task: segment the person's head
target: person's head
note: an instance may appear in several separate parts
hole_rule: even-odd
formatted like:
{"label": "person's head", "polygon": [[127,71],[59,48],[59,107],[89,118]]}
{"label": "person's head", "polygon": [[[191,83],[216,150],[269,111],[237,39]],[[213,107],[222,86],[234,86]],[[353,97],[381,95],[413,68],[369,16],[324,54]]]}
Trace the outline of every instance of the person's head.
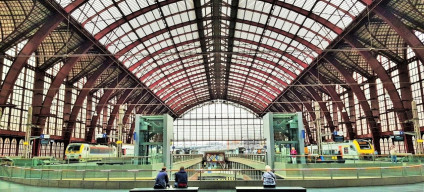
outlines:
{"label": "person's head", "polygon": [[293,150],[295,150],[295,147],[290,148]]}
{"label": "person's head", "polygon": [[162,167],[161,171],[166,171],[166,167]]}
{"label": "person's head", "polygon": [[265,168],[266,171],[269,172],[271,171],[271,167],[268,165],[266,165]]}
{"label": "person's head", "polygon": [[184,166],[181,166],[180,169],[180,171],[183,171],[184,170]]}

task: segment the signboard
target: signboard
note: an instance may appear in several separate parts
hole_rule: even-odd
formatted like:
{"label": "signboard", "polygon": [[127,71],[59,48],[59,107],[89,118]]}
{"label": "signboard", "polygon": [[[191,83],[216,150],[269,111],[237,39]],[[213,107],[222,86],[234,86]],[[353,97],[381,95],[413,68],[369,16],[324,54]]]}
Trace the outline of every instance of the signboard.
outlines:
{"label": "signboard", "polygon": [[96,134],[96,138],[107,138],[107,134]]}
{"label": "signboard", "polygon": [[41,143],[40,141],[41,145],[45,145],[49,144],[49,140],[47,139],[41,139]]}
{"label": "signboard", "polygon": [[394,136],[398,135],[402,135],[405,133],[402,131],[393,131],[393,135],[396,135]]}
{"label": "signboard", "polygon": [[50,135],[46,134],[41,134],[40,137],[40,139],[50,139]]}

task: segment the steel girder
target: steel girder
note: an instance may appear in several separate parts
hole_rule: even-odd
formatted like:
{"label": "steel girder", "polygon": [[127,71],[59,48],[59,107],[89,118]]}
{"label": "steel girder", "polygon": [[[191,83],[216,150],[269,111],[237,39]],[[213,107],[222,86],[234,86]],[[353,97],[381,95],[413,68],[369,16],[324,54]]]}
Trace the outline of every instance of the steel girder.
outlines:
{"label": "steel girder", "polygon": [[[183,62],[182,61],[181,57],[180,52],[177,47],[172,34],[171,31],[171,30],[166,19],[164,19],[164,15],[161,7],[158,0],[156,0],[156,5],[157,5],[163,21],[170,37],[174,50],[175,48],[176,54],[181,63],[182,68],[185,69],[186,69]],[[187,80],[190,82],[191,89],[194,91],[195,90],[192,83],[190,79]],[[183,71],[185,71],[185,75],[188,76],[188,74],[186,70]],[[197,96],[195,95],[193,96],[197,98]],[[214,96],[210,95],[211,98]]]}
{"label": "steel girder", "polygon": [[[277,0],[276,5],[286,9],[294,11],[300,14],[310,18],[327,27],[333,31],[337,34],[340,34],[344,31],[339,27],[338,27],[332,23],[320,16],[301,8],[284,2],[282,1],[278,1]],[[263,1],[272,4],[274,0],[261,0]]]}
{"label": "steel girder", "polygon": [[122,93],[120,97],[114,106],[110,115],[107,126],[106,133],[108,135],[110,135],[110,132],[113,124],[115,120],[118,113],[119,113],[119,109],[122,104],[128,102],[128,98],[129,99],[131,98],[129,96],[137,89],[133,89],[137,86],[135,85],[130,86],[130,88],[125,90],[123,94]]}
{"label": "steel girder", "polygon": [[[51,84],[43,102],[42,103],[42,108],[38,111],[34,111],[34,116],[40,115],[44,117],[50,114],[50,108],[55,95],[59,92],[59,89],[65,79],[74,66],[79,60],[81,57],[80,55],[82,55],[86,53],[92,46],[93,45],[91,41],[87,41],[80,47],[79,47],[75,54],[79,55],[79,56],[72,57],[66,61],[57,74],[54,78]],[[45,118],[43,119],[37,119],[36,124],[42,127],[41,131],[44,126]],[[42,123],[43,124],[38,124],[38,123]],[[40,133],[37,134],[41,134],[41,132]]]}
{"label": "steel girder", "polygon": [[379,141],[380,137],[380,129],[376,122],[376,121],[372,113],[371,108],[368,102],[367,101],[364,93],[360,87],[357,82],[352,76],[338,61],[333,58],[329,56],[325,56],[324,59],[334,66],[337,71],[343,76],[347,84],[349,85],[356,96],[361,107],[366,117],[365,117],[369,126],[374,142],[374,146],[377,151],[381,151],[380,149],[380,145]]}
{"label": "steel girder", "polygon": [[[211,0],[210,2],[212,18],[211,24],[212,22],[212,38],[213,44],[211,45],[212,49],[212,52],[216,52],[218,53],[222,51],[221,47],[222,45],[220,37],[222,32],[221,27],[223,25],[221,22],[222,13],[221,12],[222,7],[221,0]],[[213,75],[215,84],[214,85],[215,91],[219,97],[219,98],[223,98],[223,91],[221,87],[223,79],[222,78],[222,65],[221,67],[222,59],[221,54],[214,54],[214,55],[210,57],[213,57],[213,63],[214,61],[213,70]]]}
{"label": "steel girder", "polygon": [[[415,48],[411,50],[413,50],[416,56],[421,62],[423,65],[424,63],[424,50],[419,48],[424,46],[424,45],[413,32],[413,31],[408,28],[401,20],[394,15],[388,11],[386,11],[387,7],[379,6],[378,6],[372,11],[381,18],[397,32],[405,41],[410,47]],[[409,112],[411,108],[410,106],[406,107],[406,105],[410,104],[404,103],[405,107]],[[409,83],[410,79],[408,78],[403,80],[408,80]],[[398,65],[403,65],[402,63],[398,63]],[[402,98],[404,94],[402,92]],[[406,70],[406,74],[408,74]],[[400,74],[400,78],[402,78],[401,76]],[[400,81],[403,82],[405,81]],[[403,87],[405,86],[400,86]],[[409,114],[408,117],[410,116]]]}
{"label": "steel girder", "polygon": [[314,142],[311,131],[310,130],[309,124],[307,120],[306,119],[305,114],[304,114],[302,109],[296,104],[294,103],[290,103],[291,106],[298,112],[302,112],[302,120],[308,137],[310,143],[314,143]]}
{"label": "steel girder", "polygon": [[[295,74],[284,67],[267,59],[261,58],[257,58],[257,60],[271,65],[278,68],[286,73],[291,76],[287,76],[286,74],[281,74],[284,76],[293,78],[297,75]],[[176,59],[165,63],[157,68],[151,70],[140,78],[143,81],[156,72],[161,68],[165,68],[181,60],[177,59]],[[171,73],[166,76],[168,78],[172,77],[177,74],[180,73],[185,72],[183,71],[185,70],[181,69]],[[148,87],[151,87],[156,85],[163,81],[164,81],[165,77],[164,77],[155,82],[151,85]],[[184,57],[183,56],[182,60],[189,59],[196,56],[197,55],[192,55]],[[138,64],[142,65],[141,63],[137,63],[130,67],[130,69],[134,69],[138,67]],[[237,39],[243,42],[249,43],[253,43],[255,42],[247,40],[241,39]],[[239,54],[242,56],[253,58],[253,56],[245,54]],[[185,42],[180,46],[182,46],[189,43],[190,42]],[[161,50],[157,52],[163,52],[167,48]],[[275,77],[271,77],[276,80],[278,79]],[[197,66],[196,64],[195,66],[192,66],[189,68]],[[287,85],[287,82],[283,84]]]}
{"label": "steel girder", "polygon": [[143,98],[147,95],[148,95],[148,92],[145,90],[143,90],[139,95],[134,98],[130,104],[125,112],[123,119],[123,121],[122,121],[124,125],[127,123],[129,117],[132,112],[136,107]]}
{"label": "steel girder", "polygon": [[[96,34],[94,35],[95,39],[99,40],[112,31],[123,24],[141,15],[164,6],[177,2],[182,0],[167,0],[154,5],[151,5],[142,9],[129,14],[118,20],[110,24],[105,28]],[[277,1],[276,4],[277,5],[284,8],[295,11],[296,12],[320,23],[332,30],[338,34],[342,34],[343,30],[322,17],[320,16],[303,9],[287,3],[281,1]],[[265,2],[272,4],[274,0],[262,0]]]}
{"label": "steel girder", "polygon": [[[143,106],[139,107],[136,114],[142,114],[142,113],[147,106],[148,105],[141,105]],[[132,121],[130,129],[130,132],[128,133],[133,133],[135,129],[135,121]],[[128,137],[126,141],[128,142],[126,143],[131,143],[131,140],[133,136],[133,134],[128,134],[129,137]],[[148,104],[149,104],[154,101],[154,97],[150,97],[146,102]]]}
{"label": "steel girder", "polygon": [[226,65],[225,76],[225,85],[223,94],[223,98],[226,99],[228,98],[228,92],[229,76],[231,65],[232,54],[234,45],[234,40],[236,28],[236,20],[239,6],[239,0],[232,0],[231,2],[230,21],[229,28],[228,45],[228,49],[227,47],[228,52],[226,60],[227,61]]}
{"label": "steel girder", "polygon": [[[259,49],[263,43],[262,42],[266,30],[264,30],[263,29],[262,34],[261,33],[259,39],[257,42],[257,46],[253,56],[251,64],[248,69],[247,75],[245,76],[250,76],[250,72],[256,58],[257,58],[257,54],[259,50]],[[273,12],[276,1],[277,0],[274,0],[271,5],[270,11],[268,12],[266,21],[262,28],[267,29],[269,28],[268,24],[270,20],[271,13]],[[243,92],[245,88],[246,83],[248,78],[246,78],[244,82],[246,82],[241,86],[243,86],[241,91],[240,96],[241,98]],[[283,34],[285,35],[289,35],[291,33],[286,33],[288,34]],[[266,82],[269,77],[269,75],[265,81]],[[293,41],[293,38],[297,38],[295,37],[291,37]],[[255,94],[257,95],[259,92],[259,91]],[[250,23],[248,23],[251,25],[254,25]],[[240,22],[240,20],[236,20]],[[243,22],[241,22],[241,23],[245,23]],[[274,70],[275,69],[271,70],[274,71]],[[256,22],[251,22],[254,23]]]}
{"label": "steel girder", "polygon": [[[243,106],[255,113],[259,113],[260,112],[258,108],[255,108],[255,107],[251,105],[248,105],[246,104],[251,102],[251,101],[244,99],[239,99],[242,101],[232,99],[231,97],[227,98],[228,101],[233,101],[231,102],[239,103]],[[182,107],[178,109],[178,111],[183,112],[184,112],[202,103],[193,103],[186,106],[182,106]]]}
{"label": "steel girder", "polygon": [[334,132],[335,126],[334,128],[333,120],[329,111],[326,105],[326,103],[322,98],[312,87],[308,86],[308,83],[302,79],[302,80],[298,81],[306,86],[303,88],[306,89],[315,101],[317,101],[326,119],[331,132]]}
{"label": "steel girder", "polygon": [[[293,34],[286,32],[283,30],[268,26],[265,26],[262,24],[250,21],[240,19],[236,19],[236,22],[242,23],[266,29],[288,37],[293,39],[304,45],[312,50],[313,50],[319,54],[323,51],[322,50],[308,41],[301,38]],[[166,33],[169,31],[162,29],[140,39],[139,41],[135,41],[119,51],[116,55],[122,55],[135,47],[148,40],[164,33]],[[309,66],[294,56],[276,48],[268,45],[262,44],[262,47],[276,52],[284,56],[285,56],[304,67]],[[174,48],[174,46],[169,46],[165,49],[161,49],[160,51],[155,52],[155,54],[150,55],[142,59],[138,62],[129,68],[131,72],[138,66],[145,62],[156,55]],[[193,21],[187,21],[189,22],[180,23],[176,25],[170,27],[170,29],[175,29],[187,26],[196,23]],[[245,39],[236,38],[233,40],[242,40],[247,43],[248,43],[260,46],[258,42]],[[178,45],[174,45],[177,47],[190,43],[198,42],[194,38],[193,40],[185,41],[188,43],[178,43]],[[211,18],[203,18],[204,21],[213,19]],[[222,20],[229,19],[224,17]]]}
{"label": "steel girder", "polygon": [[89,0],[74,0],[74,1],[65,7],[64,9],[67,13],[71,13],[74,10],[78,8],[82,5],[88,1]]}
{"label": "steel girder", "polygon": [[[268,96],[272,98],[274,97],[273,95],[262,89],[262,88],[250,83],[246,82],[248,85],[262,91]],[[181,85],[179,88],[174,90],[170,92],[161,99],[166,100],[167,100],[169,96],[170,96],[175,92],[179,90],[185,88]],[[237,79],[233,79],[233,82],[239,82],[239,84],[243,85],[243,82]],[[267,83],[259,79],[255,78],[253,78],[254,81],[258,82]],[[233,74],[236,74],[240,76],[243,76],[243,74],[237,72],[233,72]],[[172,101],[176,99],[177,99],[177,97],[173,97]],[[180,94],[180,97],[184,96],[184,94]],[[276,92],[278,89],[275,88]]]}
{"label": "steel girder", "polygon": [[315,68],[311,68],[308,72],[323,85],[322,86],[327,90],[333,101],[334,101],[341,113],[341,115],[346,126],[348,132],[347,136],[348,134],[349,139],[354,139],[356,134],[355,133],[352,127],[352,122],[351,122],[347,113],[344,106],[345,106],[339,95],[337,93],[334,86],[329,85],[330,83],[324,78],[320,75],[319,75],[317,70]]}
{"label": "steel girder", "polygon": [[[248,97],[249,98],[253,100],[251,101],[255,101],[257,98],[252,95],[250,94],[256,94],[250,90],[244,90],[248,93],[251,93],[249,94],[244,94],[244,97]],[[177,102],[174,102],[176,98],[175,96],[174,98],[169,101],[168,103],[169,103],[171,107],[183,106],[185,106]],[[184,92],[181,94],[182,98],[182,100],[190,98],[191,95],[186,94],[191,92],[188,91]],[[258,96],[259,99],[260,98],[264,99],[264,101],[258,104],[262,104],[259,106],[263,106],[261,108],[267,105],[265,102],[265,99],[266,100],[271,101],[262,96]],[[200,91],[202,92],[197,92],[197,94],[203,93],[205,91]],[[234,86],[229,86],[232,87],[236,87]],[[232,92],[235,92],[233,89]],[[243,92],[238,92],[241,93]],[[248,104],[250,103],[245,103]],[[195,92],[194,94],[196,94]]]}
{"label": "steel girder", "polygon": [[[309,114],[310,118],[314,121],[316,121],[316,116],[312,107],[312,104],[307,102],[307,101],[302,95],[298,95],[293,92],[293,90],[290,91],[293,93],[294,97],[296,97],[299,102],[305,107]],[[308,126],[309,132],[308,136],[309,138],[309,142],[311,143],[315,143],[317,142],[313,140],[312,134],[310,130],[309,126]],[[301,107],[296,107],[296,104],[294,103],[290,103],[295,110],[301,109],[299,108]],[[288,100],[288,101],[292,100],[289,96],[285,95],[282,96]],[[309,125],[304,116],[301,118],[304,119],[304,124],[306,125]],[[303,111],[302,109],[301,111]]]}
{"label": "steel girder", "polygon": [[105,28],[98,33],[94,35],[94,38],[98,40],[105,36],[107,34],[123,24],[141,15],[151,11],[158,8],[159,7],[157,6],[162,7],[166,5],[169,5],[176,2],[181,1],[182,0],[166,0],[168,1],[159,2],[158,6],[157,4],[149,5],[149,6],[125,16],[122,18],[110,24]]}
{"label": "steel girder", "polygon": [[[194,4],[195,10],[196,20],[198,31],[199,38],[198,40],[200,41],[202,53],[205,53],[207,52],[205,37],[204,32],[204,27],[202,21],[202,14],[201,9],[200,0],[194,0]],[[210,79],[210,70],[209,66],[208,57],[204,54],[202,55],[205,71],[206,77],[209,89],[209,92],[211,99],[217,98],[216,97],[212,90],[212,85]]]}
{"label": "steel girder", "polygon": [[88,133],[86,136],[86,141],[91,142],[93,138],[95,129],[97,125],[97,122],[100,116],[101,110],[106,106],[107,102],[114,91],[114,88],[118,86],[128,75],[129,74],[121,73],[117,78],[117,80],[112,82],[112,83],[104,93],[102,97],[100,99],[98,103],[95,108],[96,111],[95,111],[97,115],[93,116],[93,117],[90,124],[91,125],[89,129]]}
{"label": "steel girder", "polygon": [[50,33],[52,31],[62,22],[64,18],[58,14],[56,14],[44,24],[25,45],[15,60],[12,64],[7,74],[1,87],[0,96],[0,105],[5,105],[7,101],[9,96],[13,92],[13,87],[21,71],[32,54],[38,47],[41,43]]}
{"label": "steel girder", "polygon": [[[298,109],[296,108],[294,108],[291,102],[290,105],[292,108],[291,108],[284,103],[277,103],[277,105],[281,107],[284,111],[289,112],[294,112]],[[282,98],[278,101],[283,102],[284,102],[283,98]]]}
{"label": "steel girder", "polygon": [[[184,88],[185,87],[184,84],[180,84],[179,87],[170,92],[161,99],[165,100],[171,96],[177,91]],[[248,83],[249,84],[253,86],[257,89],[260,90],[266,94],[271,97],[273,97],[274,96],[267,91],[258,86]],[[269,82],[266,82],[264,81],[269,87],[278,93],[279,91],[278,89],[270,85]],[[286,86],[288,85],[284,82],[278,79],[275,79],[273,78],[274,81],[277,81],[273,83],[280,83]],[[264,71],[260,70],[259,70],[255,68],[254,71],[256,71],[261,74],[266,75],[267,75]],[[234,63],[233,64],[233,65],[238,66],[242,68],[246,68],[248,67],[240,64]],[[201,74],[199,73],[195,73],[190,76],[190,78],[192,78],[198,74]],[[189,77],[184,77],[186,78],[182,78],[179,80],[185,80]],[[240,74],[241,76],[241,73],[238,73],[234,72],[236,74]],[[159,96],[162,91],[159,94],[159,92],[157,93]],[[169,84],[169,86],[172,85],[174,84]],[[170,76],[172,75],[174,74],[170,74]],[[234,80],[232,81],[236,81],[238,80]],[[164,90],[164,88],[161,89]],[[200,81],[202,81],[201,79]]]}
{"label": "steel girder", "polygon": [[[400,122],[404,122],[407,120],[412,118],[412,113],[410,113],[410,117],[408,117],[408,113],[406,113],[406,109],[404,108],[402,100],[391,78],[387,72],[377,59],[374,57],[370,51],[359,51],[359,53],[367,62],[382,82],[383,86],[387,91],[390,97],[393,104],[394,109],[398,115]],[[346,35],[343,39],[354,48],[359,49],[365,48],[356,40],[350,36]],[[411,131],[412,127],[407,124],[401,123],[401,126],[404,131]],[[413,145],[412,140],[409,142],[407,142],[407,148],[408,152],[413,153]]]}
{"label": "steel girder", "polygon": [[[68,75],[71,70],[81,57],[82,56],[75,56],[77,57],[72,57],[68,60],[67,60],[54,78],[46,95],[42,104],[41,108],[35,108],[34,113],[35,119],[32,120],[34,124],[39,126],[39,129],[35,129],[32,133],[33,136],[39,136],[42,132],[45,126],[46,117],[50,115],[50,110],[54,97],[59,91],[59,89],[62,84],[64,80]],[[89,41],[88,41],[80,47],[79,47],[75,54],[82,55],[90,49],[93,44]],[[34,150],[35,154],[33,154],[38,156],[39,150]],[[64,132],[66,132],[66,128]],[[34,105],[35,103],[31,104]],[[40,143],[35,143],[38,144]]]}
{"label": "steel girder", "polygon": [[67,131],[72,132],[74,128],[79,112],[83,106],[82,106],[85,100],[89,94],[92,88],[93,88],[96,81],[103,73],[105,71],[113,64],[113,60],[107,59],[103,64],[103,66],[100,66],[88,79],[83,88],[80,92],[73,106],[69,121],[68,120]]}
{"label": "steel girder", "polygon": [[[0,96],[0,105],[5,105],[9,96],[13,90],[12,89],[17,79],[19,74],[31,55],[38,48],[41,43],[65,18],[59,13],[54,13],[45,23],[30,39],[25,45],[13,63],[1,87]],[[80,6],[84,2],[78,1],[74,1],[68,5],[68,11],[71,12]]]}

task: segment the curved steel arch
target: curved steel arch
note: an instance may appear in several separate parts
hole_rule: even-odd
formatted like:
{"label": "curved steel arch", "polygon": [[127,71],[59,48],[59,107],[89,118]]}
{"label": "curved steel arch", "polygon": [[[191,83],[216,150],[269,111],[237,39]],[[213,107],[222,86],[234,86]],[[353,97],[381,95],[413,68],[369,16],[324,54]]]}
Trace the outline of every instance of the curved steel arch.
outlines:
{"label": "curved steel arch", "polygon": [[[120,19],[110,24],[105,28],[100,31],[96,34],[94,36],[97,40],[101,39],[103,37],[107,34],[128,21],[129,21],[141,15],[164,6],[177,2],[182,0],[166,0],[168,1],[158,2],[158,4],[154,4],[131,13],[127,15],[125,15]],[[276,0],[275,5],[291,10],[292,10],[313,20],[318,22],[327,27],[331,30],[338,34],[340,34],[344,31],[342,29],[338,27],[334,24],[323,18],[322,17],[311,12],[295,6],[284,2],[278,1],[277,2]],[[263,1],[271,4],[275,1],[272,0],[261,0]]]}
{"label": "curved steel arch", "polygon": [[[283,86],[287,86],[288,84],[280,79],[273,76],[272,75],[272,79],[277,83],[277,82],[283,85]],[[178,74],[183,72],[183,69],[180,69],[180,70],[172,72],[172,73],[167,75],[167,78],[173,77],[174,75],[178,75]],[[266,72],[256,68],[253,68],[253,70],[257,72],[266,76],[268,75],[270,75],[266,73]],[[160,83],[165,79],[163,78],[160,79],[153,83],[153,85],[156,85]],[[198,65],[193,65],[188,68],[195,68],[201,66],[201,64],[196,64]],[[239,64],[237,64],[237,63],[233,65],[235,65],[240,67],[247,68],[247,66]],[[178,85],[174,82],[170,84],[172,84],[173,85]],[[155,88],[151,85],[148,87],[153,88]],[[172,63],[176,60],[169,62]],[[234,59],[237,60],[239,59]],[[201,60],[200,58],[199,60]]]}
{"label": "curved steel arch", "polygon": [[[258,56],[257,60],[271,65],[283,71],[288,74],[291,78],[295,78],[297,76],[293,72],[282,66],[278,64],[263,58],[259,57]],[[145,79],[147,78],[154,73],[159,70],[173,64],[181,61],[181,60],[177,59],[168,62],[158,66],[158,67],[151,70],[140,78],[143,81],[149,81]],[[146,59],[141,60],[135,64],[134,63],[131,67],[130,65],[130,70],[132,70],[138,67],[140,66],[138,65],[144,65],[141,63],[147,62],[150,58],[146,58]],[[168,50],[174,48],[171,46],[168,47],[160,50],[152,54],[154,55],[151,58]],[[186,60],[196,56],[198,55],[191,55],[183,57],[182,56],[182,60]],[[253,41],[251,41],[243,39],[235,38],[235,39],[248,43],[253,43]],[[192,40],[184,42],[179,45],[183,46],[192,42],[194,41]],[[244,54],[238,54],[242,56],[253,58],[253,56],[252,55]],[[271,46],[267,46],[267,48],[271,48]],[[288,78],[290,78],[284,74],[282,74]],[[179,71],[183,72],[183,69]],[[274,48],[274,50],[278,50],[276,49]],[[143,69],[139,69],[139,71],[141,70]],[[162,59],[166,57],[161,58]]]}
{"label": "curved steel arch", "polygon": [[[254,95],[243,95],[249,98],[250,99],[251,99],[248,103],[244,103],[244,105],[249,105],[249,103],[250,103],[254,104],[251,106],[254,106],[258,108],[259,109],[266,107],[267,104],[262,102],[260,103],[258,103],[260,102],[256,103],[251,102],[255,100],[256,99],[252,96]],[[180,103],[176,102],[175,102],[169,106],[177,108],[179,108],[175,106]],[[192,99],[187,99],[186,102],[187,104],[190,101],[194,100]],[[185,104],[181,104],[178,106],[186,106]],[[203,93],[206,91],[202,91],[197,94],[201,93]],[[243,101],[241,101],[238,103],[243,103]],[[260,106],[255,106],[258,104],[260,104]],[[182,99],[188,98],[189,97],[186,97]],[[236,91],[232,90],[230,90],[234,92]],[[237,92],[235,93],[239,93],[241,92]],[[245,101],[247,101],[246,99]]]}
{"label": "curved steel arch", "polygon": [[[245,103],[247,103],[247,100],[243,99],[238,100],[234,100],[230,98],[227,99],[227,100],[241,105],[242,106],[250,110],[255,113],[258,113],[260,109],[256,108],[254,108],[253,106],[247,105],[246,107]],[[179,108],[175,110],[178,111],[186,111],[192,108],[205,102],[208,102],[206,101],[202,102],[197,102],[190,105],[184,106],[186,107],[182,106],[182,108]]]}
{"label": "curved steel arch", "polygon": [[338,94],[337,93],[334,87],[330,85],[330,82],[329,82],[324,78],[320,75],[319,75],[317,70],[315,68],[311,68],[308,72],[323,85],[322,85],[328,92],[332,99],[335,103],[339,109],[344,122],[346,125],[347,130],[349,139],[354,139],[356,134],[355,133],[352,126],[352,122],[350,120],[346,110],[343,109],[345,109],[345,105]]}
{"label": "curved steel arch", "polygon": [[[302,70],[308,66],[306,63],[302,62],[295,57],[289,54],[284,52],[284,54],[280,53],[283,56],[285,56],[289,58],[298,64],[299,64],[304,68],[302,69],[295,65],[289,62],[282,61],[283,62],[299,70]],[[124,63],[136,55],[154,46],[169,40],[169,37],[168,39],[164,39],[148,46],[136,52],[131,56],[130,56],[123,60]],[[277,39],[275,39],[269,36],[265,37],[267,38],[293,48],[294,50],[301,51],[298,47],[293,47],[287,43],[284,42]],[[240,38],[239,37],[239,42],[241,39],[245,40],[240,42],[242,42],[256,45],[257,44],[253,42],[255,41],[250,41],[246,39]],[[235,31],[243,32],[253,34],[257,34],[252,32],[243,30],[235,29]],[[194,33],[192,30],[191,32],[183,33],[176,36],[175,37],[186,35],[193,33]],[[281,60],[280,58],[270,54],[271,53],[262,53],[271,57],[275,57],[281,61]],[[189,42],[185,41],[187,42],[180,42],[183,43],[179,46],[184,46],[190,44],[188,43],[192,43],[191,41]],[[253,51],[255,50],[246,47],[236,46],[239,48],[245,49]],[[136,64],[133,64],[130,68],[131,71],[135,68],[139,67],[137,66],[133,66]],[[201,47],[194,47],[189,49],[185,50],[186,51],[199,48]],[[203,37],[206,39],[212,39],[213,37],[209,36],[211,37]],[[116,54],[119,56],[123,54],[124,54],[124,52]],[[134,45],[130,50],[131,50],[137,46],[138,45]],[[291,71],[287,72],[295,76]],[[308,57],[312,58],[312,55]],[[163,50],[161,53],[164,52]],[[137,73],[139,72],[134,72]]]}

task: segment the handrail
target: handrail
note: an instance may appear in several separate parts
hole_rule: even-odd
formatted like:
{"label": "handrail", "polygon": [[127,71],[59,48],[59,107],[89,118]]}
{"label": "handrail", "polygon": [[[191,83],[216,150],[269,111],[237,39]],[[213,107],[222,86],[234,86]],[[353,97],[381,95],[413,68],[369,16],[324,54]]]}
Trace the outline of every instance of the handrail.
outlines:
{"label": "handrail", "polygon": [[[149,180],[154,178],[158,170],[135,169],[125,170],[114,169],[102,170],[96,170],[86,169],[82,170],[62,169],[38,169],[22,167],[8,166],[0,166],[0,177],[21,178],[59,179],[61,180],[70,179],[78,179],[85,180],[95,178],[103,178],[109,180],[115,178],[110,174],[115,173],[120,173],[118,177],[127,176],[127,180],[147,179]],[[399,176],[399,172],[403,176],[423,176],[423,171],[424,165],[411,165],[407,166],[377,167],[349,168],[301,168],[279,169],[274,170],[277,174],[281,174],[283,172],[300,172],[300,175],[287,175],[286,179],[291,177],[296,178],[300,176],[305,180],[305,178],[318,176],[314,174],[322,174],[318,177],[331,177],[331,179],[335,179],[339,176],[335,175],[338,171],[351,171],[342,176],[344,177],[349,176],[360,178],[360,173],[366,173],[366,177],[383,178],[384,176],[388,177],[393,176]],[[186,169],[190,176],[197,175],[201,180],[207,177],[207,173],[215,172],[219,174],[230,175],[234,175],[234,179],[239,175],[250,174],[254,173],[258,178],[266,170],[260,169]],[[170,174],[180,171],[177,169],[167,170]],[[375,173],[366,171],[374,171],[379,170],[378,174],[373,176],[368,174]],[[396,170],[399,169],[402,171],[386,172],[382,170]],[[90,177],[86,176],[91,173],[95,173]],[[102,172],[108,174],[98,176]],[[140,176],[138,175],[144,173],[150,173]],[[411,173],[407,173],[409,169]],[[130,175],[125,175],[126,172]]]}

